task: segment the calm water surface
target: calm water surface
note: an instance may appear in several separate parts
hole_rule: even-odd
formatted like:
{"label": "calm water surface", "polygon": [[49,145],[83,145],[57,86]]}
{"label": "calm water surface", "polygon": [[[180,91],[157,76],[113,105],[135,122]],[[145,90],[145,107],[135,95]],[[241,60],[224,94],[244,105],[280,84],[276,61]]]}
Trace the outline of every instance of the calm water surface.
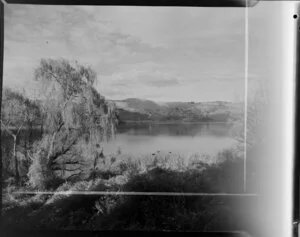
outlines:
{"label": "calm water surface", "polygon": [[236,142],[231,135],[232,126],[225,123],[203,123],[199,124],[126,124],[118,127],[118,132],[115,139],[105,144],[104,145],[104,153],[116,153],[119,149],[123,153],[136,155],[152,153],[157,151],[168,152],[172,151],[176,153],[185,154],[201,153],[214,154],[221,150],[235,145]]}
{"label": "calm water surface", "polygon": [[[177,153],[187,155],[199,152],[200,153],[215,154],[221,150],[235,145],[236,142],[232,136],[231,137],[232,126],[225,123],[202,123],[200,124],[129,124],[119,125],[115,139],[103,144],[105,154],[115,153],[120,151],[124,154],[138,155],[145,154],[150,154],[156,151]],[[41,134],[40,130],[33,130],[30,132],[27,130],[23,130],[19,135],[17,143],[23,147],[30,145],[36,140],[41,138]],[[2,154],[8,156],[12,149],[12,138],[6,134],[2,134]]]}

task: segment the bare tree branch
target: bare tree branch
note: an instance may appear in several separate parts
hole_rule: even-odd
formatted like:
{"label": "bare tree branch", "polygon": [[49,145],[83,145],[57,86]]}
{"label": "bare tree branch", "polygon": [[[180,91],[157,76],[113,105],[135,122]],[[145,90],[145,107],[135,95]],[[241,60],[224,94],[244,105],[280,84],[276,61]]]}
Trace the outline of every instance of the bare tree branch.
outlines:
{"label": "bare tree branch", "polygon": [[56,161],[55,165],[77,165],[84,166],[85,164],[78,161],[64,161],[61,163],[57,163]]}
{"label": "bare tree branch", "polygon": [[52,137],[49,150],[48,153],[48,159],[49,161],[52,153],[54,141],[57,134],[61,129],[64,123],[65,122],[61,122],[57,130],[58,131],[55,131],[53,135],[52,136]]}
{"label": "bare tree branch", "polygon": [[19,127],[16,134],[15,135],[17,136],[23,126],[23,122]]}
{"label": "bare tree branch", "polygon": [[77,170],[83,171],[81,167],[73,168],[75,169],[70,169],[62,167],[54,167],[53,170],[57,170],[68,171],[79,171]]}
{"label": "bare tree branch", "polygon": [[61,156],[67,153],[72,147],[75,143],[76,143],[77,139],[77,138],[73,140],[75,141],[72,141],[70,145],[65,148],[64,148],[58,152],[57,152],[52,156],[49,157],[49,161],[52,162],[53,162],[59,158]]}
{"label": "bare tree branch", "polygon": [[48,73],[61,85],[61,84],[57,76],[49,70],[47,70],[47,74]]}
{"label": "bare tree branch", "polygon": [[67,179],[73,178],[72,177],[80,175],[82,172],[81,170],[79,173],[76,173],[69,176],[68,175]]}
{"label": "bare tree branch", "polygon": [[17,136],[4,124],[2,120],[0,120],[1,124],[1,127],[6,131],[14,138]]}

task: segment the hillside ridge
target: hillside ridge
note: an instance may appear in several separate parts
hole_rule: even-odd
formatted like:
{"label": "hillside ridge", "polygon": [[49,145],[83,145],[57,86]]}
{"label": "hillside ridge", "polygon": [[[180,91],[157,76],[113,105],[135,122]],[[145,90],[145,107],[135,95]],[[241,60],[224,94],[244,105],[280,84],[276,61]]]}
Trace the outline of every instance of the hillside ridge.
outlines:
{"label": "hillside ridge", "polygon": [[240,118],[243,112],[243,104],[240,102],[216,101],[202,102],[158,102],[136,98],[130,98],[122,100],[110,100],[115,103],[119,116],[119,122],[148,122],[153,121],[160,122],[173,121],[184,122],[201,122],[205,121],[226,122],[233,121]]}

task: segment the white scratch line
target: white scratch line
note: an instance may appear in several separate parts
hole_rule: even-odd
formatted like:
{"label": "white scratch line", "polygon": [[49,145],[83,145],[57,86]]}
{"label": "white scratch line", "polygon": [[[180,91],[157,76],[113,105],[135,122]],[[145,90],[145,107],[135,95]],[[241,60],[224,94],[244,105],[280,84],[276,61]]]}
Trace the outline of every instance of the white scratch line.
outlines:
{"label": "white scratch line", "polygon": [[244,79],[245,77],[244,100],[244,109],[245,107],[244,116],[244,185],[243,187],[245,193],[246,191],[246,173],[247,153],[247,123],[248,103],[248,56],[249,50],[248,33],[249,35],[248,28],[249,24],[248,23],[248,0],[245,0],[246,4],[245,11],[245,72]]}
{"label": "white scratch line", "polygon": [[5,5],[7,5],[7,2],[5,0],[1,0],[1,2]]}
{"label": "white scratch line", "polygon": [[117,192],[97,191],[65,191],[55,192],[45,191],[33,192],[29,192],[23,191],[25,192],[13,192],[13,194],[31,194],[58,195],[118,195],[139,196],[258,196],[257,194],[253,193],[190,193],[170,192]]}

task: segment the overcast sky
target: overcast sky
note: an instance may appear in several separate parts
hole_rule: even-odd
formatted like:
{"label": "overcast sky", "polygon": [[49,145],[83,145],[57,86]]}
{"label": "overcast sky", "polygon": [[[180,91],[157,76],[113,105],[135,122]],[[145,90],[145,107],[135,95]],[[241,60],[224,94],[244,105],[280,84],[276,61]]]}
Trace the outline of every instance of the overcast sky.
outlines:
{"label": "overcast sky", "polygon": [[[20,89],[24,88],[29,94],[36,87],[33,78],[33,71],[38,65],[40,58],[64,58],[77,61],[85,65],[89,65],[97,72],[98,80],[96,87],[101,94],[110,99],[122,99],[134,97],[159,101],[209,101],[220,100],[231,101],[240,99],[244,97],[245,18],[245,8],[196,8],[166,7],[162,8],[152,7],[113,7],[95,6],[91,7],[75,6],[41,6],[15,5],[5,5],[4,79],[4,86]],[[262,77],[261,63],[264,59],[262,55],[268,48],[261,42],[262,36],[269,23],[263,20],[264,14],[264,7],[255,7],[249,15],[250,29],[255,29],[256,34],[251,34],[250,43],[257,46],[251,48],[251,69],[248,74],[251,79]]]}

